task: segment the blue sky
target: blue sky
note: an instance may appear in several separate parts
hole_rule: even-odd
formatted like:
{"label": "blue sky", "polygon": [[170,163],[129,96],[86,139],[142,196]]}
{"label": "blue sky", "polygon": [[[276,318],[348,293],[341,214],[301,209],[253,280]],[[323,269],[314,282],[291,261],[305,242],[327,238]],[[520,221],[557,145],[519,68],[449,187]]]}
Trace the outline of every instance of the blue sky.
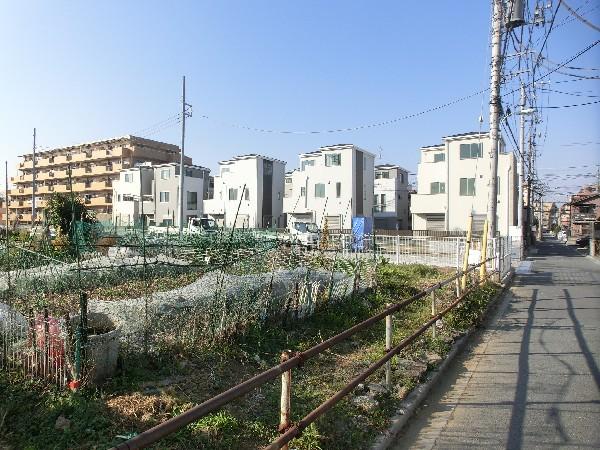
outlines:
{"label": "blue sky", "polygon": [[[350,132],[323,134],[287,134],[255,132],[228,126],[234,124],[280,130],[317,130],[352,127],[389,120],[429,108],[488,87],[490,2],[475,0],[457,2],[339,1],[192,1],[12,2],[0,0],[0,97],[0,159],[9,161],[9,175],[13,175],[17,155],[30,151],[32,129],[37,126],[39,146],[50,148],[135,133],[180,112],[181,76],[187,76],[188,102],[193,105],[194,116],[188,121],[186,149],[196,163],[215,169],[219,160],[243,153],[260,153],[286,160],[290,169],[297,167],[298,153],[329,144],[354,143],[379,155],[378,163],[397,163],[415,172],[421,146],[438,143],[443,135],[478,130],[481,107],[487,130],[488,95],[478,96],[441,110],[385,126]],[[575,142],[600,142],[600,104],[585,107],[547,110],[547,133],[539,165],[554,174],[580,173],[585,170],[564,168],[600,163],[600,145],[571,146]],[[574,20],[557,28],[548,39],[548,57],[558,63],[600,38],[599,33]],[[600,96],[599,79],[552,85],[555,90]],[[589,0],[569,0],[570,5],[581,9],[593,23],[600,24],[600,10]],[[148,137],[178,145],[181,139],[178,125],[165,128]],[[585,67],[600,67],[600,44],[570,65]],[[553,93],[546,103],[557,105],[583,103],[593,98]],[[565,11],[558,11],[557,24],[569,16]],[[553,74],[552,82],[574,78]],[[556,185],[564,186],[571,181],[556,180]],[[588,70],[583,75],[598,75]]]}

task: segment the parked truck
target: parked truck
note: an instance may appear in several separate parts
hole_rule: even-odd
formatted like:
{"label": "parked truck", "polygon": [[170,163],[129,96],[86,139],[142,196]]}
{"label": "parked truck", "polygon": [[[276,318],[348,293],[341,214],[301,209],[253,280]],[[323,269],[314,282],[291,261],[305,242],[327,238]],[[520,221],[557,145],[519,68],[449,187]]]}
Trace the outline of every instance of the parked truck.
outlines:
{"label": "parked truck", "polygon": [[[217,232],[219,228],[215,220],[208,218],[190,218],[188,222],[187,227],[183,229],[183,234],[211,234]],[[148,231],[152,233],[163,234],[178,234],[179,232],[178,227],[172,226],[167,227],[163,226],[149,226]]]}

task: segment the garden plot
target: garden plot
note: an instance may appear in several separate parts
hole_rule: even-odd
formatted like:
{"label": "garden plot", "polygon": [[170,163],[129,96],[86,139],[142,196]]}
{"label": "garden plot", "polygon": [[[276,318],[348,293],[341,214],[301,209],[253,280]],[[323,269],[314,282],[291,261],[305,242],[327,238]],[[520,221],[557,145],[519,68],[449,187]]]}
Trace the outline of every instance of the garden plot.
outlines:
{"label": "garden plot", "polygon": [[355,278],[343,272],[319,270],[304,268],[280,269],[270,272],[241,275],[229,274],[219,271],[210,272],[187,286],[163,292],[154,293],[137,298],[112,301],[93,300],[89,304],[89,312],[104,313],[111,318],[120,329],[124,340],[133,345],[139,344],[141,339],[150,335],[154,341],[205,338],[222,338],[241,330],[248,324],[283,316],[295,319],[300,319],[311,315],[320,304],[339,301],[352,291]]}

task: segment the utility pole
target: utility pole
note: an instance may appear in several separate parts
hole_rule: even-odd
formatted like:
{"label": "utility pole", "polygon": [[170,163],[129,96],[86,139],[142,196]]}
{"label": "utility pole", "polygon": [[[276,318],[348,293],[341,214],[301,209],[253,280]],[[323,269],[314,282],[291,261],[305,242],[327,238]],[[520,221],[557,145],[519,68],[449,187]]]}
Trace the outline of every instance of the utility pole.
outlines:
{"label": "utility pole", "polygon": [[191,112],[187,112],[186,108],[189,106],[191,109],[191,105],[186,103],[185,76],[183,76],[182,95],[182,135],[181,140],[180,163],[180,171],[178,199],[178,228],[180,235],[183,230],[184,206],[184,181],[185,175],[184,160],[185,138],[185,131],[186,117],[191,117]]}
{"label": "utility pole", "polygon": [[33,147],[32,170],[32,203],[31,218],[31,222],[32,228],[35,222],[36,210],[36,127],[33,130]]}
{"label": "utility pole", "polygon": [[519,144],[520,156],[519,185],[518,212],[518,226],[521,232],[520,247],[521,258],[523,258],[524,252],[524,242],[525,230],[523,216],[523,210],[524,204],[523,199],[525,160],[525,118],[524,114],[525,102],[525,88],[523,83],[521,83],[520,90],[520,140]]}
{"label": "utility pole", "polygon": [[489,194],[487,216],[489,227],[489,236],[494,239],[497,229],[497,184],[498,162],[499,131],[501,106],[500,91],[502,60],[501,46],[503,13],[503,0],[493,0],[493,27],[491,43],[492,49],[490,91],[490,139],[491,143],[490,154],[491,170],[489,182]]}

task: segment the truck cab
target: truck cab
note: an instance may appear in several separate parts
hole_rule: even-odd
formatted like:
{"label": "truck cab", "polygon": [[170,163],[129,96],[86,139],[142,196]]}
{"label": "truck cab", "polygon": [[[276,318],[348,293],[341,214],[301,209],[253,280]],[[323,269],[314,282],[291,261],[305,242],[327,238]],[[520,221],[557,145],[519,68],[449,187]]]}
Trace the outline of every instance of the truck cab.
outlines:
{"label": "truck cab", "polygon": [[210,218],[190,218],[188,224],[188,233],[213,233],[218,231],[218,226],[215,220]]}
{"label": "truck cab", "polygon": [[320,236],[319,228],[315,223],[305,222],[294,222],[290,227],[290,238],[291,242],[296,242],[308,247],[316,247],[318,244]]}

